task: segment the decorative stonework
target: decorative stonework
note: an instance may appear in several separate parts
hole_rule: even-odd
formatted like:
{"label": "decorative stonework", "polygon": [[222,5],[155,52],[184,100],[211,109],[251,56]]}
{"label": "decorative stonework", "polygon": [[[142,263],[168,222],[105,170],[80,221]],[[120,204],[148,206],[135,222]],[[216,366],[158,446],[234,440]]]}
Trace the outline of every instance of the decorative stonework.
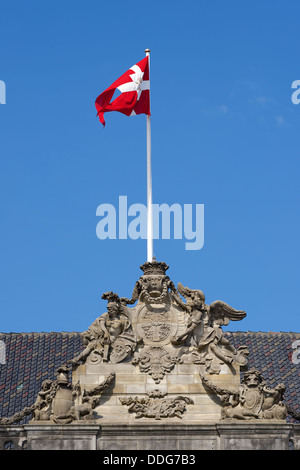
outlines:
{"label": "decorative stonework", "polygon": [[135,339],[131,328],[130,313],[125,305],[122,304],[117,294],[110,292],[102,294],[102,298],[108,301],[107,307],[107,311],[93,322],[88,329],[88,330],[82,333],[83,342],[86,347],[81,353],[70,361],[73,365],[79,365],[81,362],[91,364],[97,364],[110,361],[115,363],[120,362],[127,358],[134,350],[136,345]]}
{"label": "decorative stonework", "polygon": [[68,368],[62,365],[57,371],[57,377],[55,381],[47,380],[43,381],[41,389],[34,404],[30,407],[26,408],[20,413],[9,418],[4,418],[0,419],[0,424],[8,425],[19,421],[28,415],[33,414],[32,422],[47,421],[58,424],[67,424],[73,421],[86,420],[95,420],[94,410],[99,404],[102,393],[114,380],[115,375],[112,373],[99,385],[88,391],[82,388],[80,384],[72,385],[68,380]]}
{"label": "decorative stonework", "polygon": [[266,419],[285,420],[287,416],[287,409],[282,400],[284,395],[285,387],[283,383],[278,384],[274,389],[268,388],[260,372],[253,368],[244,374],[240,387],[236,390],[230,390],[219,387],[215,385],[206,377],[202,377],[203,383],[220,397],[222,405],[222,419],[240,419],[244,420],[255,419]]}
{"label": "decorative stonework", "polygon": [[177,330],[177,320],[173,312],[170,308],[170,305],[166,306],[165,304],[157,305],[145,304],[138,313],[137,333],[139,338],[143,341],[145,345],[149,345],[156,346],[157,344],[162,345],[170,343],[171,338],[174,336]]}
{"label": "decorative stonework", "polygon": [[[94,321],[87,331],[81,334],[86,347],[82,353],[71,361],[72,365],[87,364],[98,364],[106,362],[117,363],[128,361],[139,366],[140,370],[152,376],[156,383],[162,380],[165,374],[173,370],[175,364],[184,355],[185,361],[199,364],[203,373],[219,374],[222,365],[235,363],[246,367],[248,350],[245,346],[236,350],[224,336],[221,326],[228,324],[230,320],[239,321],[247,315],[243,310],[236,310],[224,302],[216,301],[209,305],[205,305],[205,297],[202,291],[188,288],[179,283],[177,288],[166,274],[168,264],[154,260],[141,266],[144,273],[136,283],[131,299],[120,297],[116,293],[110,292],[103,294],[102,298],[108,301],[106,312]],[[131,308],[127,307],[137,302],[136,306]]]}
{"label": "decorative stonework", "polygon": [[69,370],[65,367],[61,367],[58,371],[56,380],[52,382],[47,381],[47,385],[42,388],[38,395],[32,421],[52,421],[57,424],[67,424],[73,421],[78,421],[82,419],[87,420],[95,420],[94,411],[95,407],[99,405],[100,399],[103,392],[112,382],[115,378],[115,374],[111,373],[103,382],[92,389],[88,391],[82,388],[79,383],[73,385],[69,382],[67,376]]}
{"label": "decorative stonework", "polygon": [[122,405],[128,406],[128,413],[136,413],[135,418],[153,418],[157,420],[160,420],[164,418],[171,418],[176,417],[182,419],[182,415],[186,409],[186,404],[193,404],[193,401],[188,397],[180,396],[169,398],[170,397],[165,398],[166,394],[157,389],[147,394],[149,398],[128,397],[124,398],[120,398]]}
{"label": "decorative stonework", "polygon": [[159,383],[163,379],[165,374],[171,372],[175,365],[178,360],[175,356],[171,356],[169,352],[162,346],[158,347],[154,347],[150,346],[142,349],[140,353],[135,355],[133,362],[133,364],[139,364],[140,371],[147,373],[152,377],[155,383]]}
{"label": "decorative stonework", "polygon": [[0,424],[10,425],[33,413],[32,423],[36,425],[41,423],[61,425],[73,424],[80,421],[122,424],[132,424],[135,418],[149,418],[168,421],[172,418],[181,418],[185,423],[206,422],[218,422],[222,419],[241,420],[285,420],[288,412],[283,402],[284,384],[279,384],[273,389],[268,388],[259,371],[251,370],[246,372],[240,382],[240,368],[247,369],[249,351],[246,346],[234,347],[223,333],[222,326],[232,321],[241,321],[247,314],[242,310],[237,310],[220,300],[207,304],[202,290],[185,287],[180,283],[176,287],[166,274],[168,267],[165,263],[154,261],[141,265],[143,274],[136,283],[130,300],[111,291],[104,293],[101,298],[107,301],[107,311],[98,317],[81,335],[84,347],[81,353],[69,361],[72,371],[72,383],[68,379],[69,369],[65,364],[58,369],[56,380],[45,380],[34,404],[11,417],[0,419]]}
{"label": "decorative stonework", "polygon": [[220,372],[222,363],[231,364],[234,362],[242,366],[246,366],[248,351],[246,346],[241,346],[237,351],[224,336],[221,326],[228,324],[230,320],[234,321],[238,321],[242,319],[247,315],[243,310],[236,310],[222,301],[216,301],[209,305],[205,305],[205,296],[201,290],[193,290],[183,286],[179,282],[178,287],[179,292],[187,301],[186,306],[190,317],[188,326],[185,332],[175,339],[174,343],[179,344],[184,340],[190,347],[192,362],[202,365],[206,373],[217,374]]}

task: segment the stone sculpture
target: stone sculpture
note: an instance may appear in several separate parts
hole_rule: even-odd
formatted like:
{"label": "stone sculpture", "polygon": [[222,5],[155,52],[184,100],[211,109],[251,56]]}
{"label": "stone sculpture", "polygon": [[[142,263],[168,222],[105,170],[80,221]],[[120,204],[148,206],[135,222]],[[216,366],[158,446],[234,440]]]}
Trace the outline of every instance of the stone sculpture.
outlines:
{"label": "stone sculpture", "polygon": [[[243,366],[247,365],[247,347],[242,347],[236,350],[224,336],[221,326],[228,324],[230,320],[239,321],[247,315],[244,311],[234,309],[224,302],[216,301],[209,305],[205,305],[205,297],[202,291],[188,288],[179,283],[177,289],[166,273],[169,267],[166,263],[154,261],[144,263],[141,267],[143,274],[136,283],[130,300],[112,292],[103,293],[102,298],[108,300],[107,312],[97,318],[82,336],[85,347],[84,351],[71,361],[74,366],[81,363],[94,364],[105,362],[115,362],[130,361],[139,367],[141,371],[150,374],[156,383],[160,382],[166,373],[171,372],[176,363],[182,362],[182,356],[185,355],[185,360],[202,366],[204,372],[219,373],[223,363],[229,364],[236,363]],[[127,307],[136,303],[134,307]]]}
{"label": "stone sculpture", "polygon": [[177,344],[184,340],[190,347],[193,362],[205,366],[206,372],[213,373],[220,373],[220,367],[222,363],[231,364],[234,362],[242,366],[246,366],[248,350],[243,346],[236,350],[224,336],[221,326],[228,324],[230,320],[235,321],[241,321],[247,314],[241,310],[236,310],[221,300],[215,301],[209,305],[205,305],[205,297],[202,291],[198,290],[193,290],[183,286],[179,282],[178,287],[179,293],[187,300],[186,307],[189,313],[190,318],[187,330],[173,341]]}
{"label": "stone sculpture", "polygon": [[55,395],[56,388],[52,380],[47,379],[42,382],[42,389],[38,392],[38,396],[34,405],[33,420],[38,421],[50,420],[50,416],[52,412],[51,405],[53,399]]}
{"label": "stone sculpture", "polygon": [[[136,414],[135,418],[153,418],[157,420],[183,417],[187,405],[193,405],[192,394],[203,393],[200,377],[205,388],[221,399],[221,418],[245,420],[252,419],[285,420],[288,408],[283,404],[284,384],[279,384],[273,389],[268,388],[259,371],[252,369],[244,373],[240,386],[229,390],[219,384],[230,384],[231,378],[239,377],[240,367],[247,368],[247,346],[234,347],[223,334],[222,327],[232,321],[241,321],[247,314],[242,310],[237,310],[219,299],[207,305],[202,290],[185,287],[178,282],[177,289],[166,273],[169,267],[166,263],[154,260],[140,266],[143,273],[135,284],[131,298],[122,297],[111,291],[104,293],[101,298],[107,301],[107,311],[98,317],[81,335],[84,347],[81,353],[71,359],[73,383],[68,380],[69,369],[64,365],[58,369],[56,380],[44,380],[34,404],[11,417],[0,419],[0,424],[12,424],[33,413],[33,422],[42,421],[53,424],[66,424],[82,420],[87,421],[100,417],[96,413],[102,394],[114,380],[115,374],[112,370],[120,371],[119,391],[111,402],[128,406],[128,412]],[[130,380],[135,372],[138,385],[130,389],[122,381],[126,377]],[[180,367],[188,370],[188,383],[179,383]],[[163,388],[146,393],[149,385],[153,382]],[[220,374],[218,386],[214,384],[213,376]],[[131,372],[123,375],[121,363]],[[131,396],[132,390],[140,396]],[[220,408],[217,404],[217,417],[220,413]],[[195,406],[199,412],[200,401]],[[129,393],[125,397],[118,394]],[[104,378],[100,384],[95,384]],[[106,392],[106,398],[111,394]]]}
{"label": "stone sculpture", "polygon": [[31,407],[27,407],[19,413],[9,418],[4,418],[0,419],[0,424],[11,424],[19,421],[28,415],[33,414],[33,421],[47,421],[59,424],[67,424],[75,420],[79,420],[83,419],[88,420],[94,419],[93,411],[95,407],[99,405],[102,392],[110,385],[114,378],[115,374],[110,374],[101,384],[88,391],[82,389],[79,384],[73,385],[68,381],[68,368],[62,365],[57,371],[57,377],[55,381],[46,380],[42,383],[42,387],[35,402]]}
{"label": "stone sculpture", "polygon": [[114,378],[114,374],[110,374],[101,384],[89,391],[83,390],[79,384],[72,385],[68,380],[68,368],[63,366],[58,369],[56,381],[48,381],[43,382],[42,389],[39,393],[35,405],[32,421],[48,420],[58,424],[66,424],[76,420],[84,419],[87,420],[94,419],[93,410],[99,403],[102,392],[110,385]]}
{"label": "stone sculpture", "polygon": [[148,397],[144,398],[132,397],[120,398],[122,405],[127,405],[129,413],[136,413],[135,418],[153,418],[157,420],[160,420],[164,418],[169,418],[176,417],[182,419],[182,415],[186,409],[186,404],[193,404],[193,401],[188,397],[180,396],[164,398],[167,394],[156,389],[152,392],[148,393]]}
{"label": "stone sculpture", "polygon": [[91,324],[87,331],[82,333],[83,342],[86,347],[79,355],[69,362],[76,366],[82,362],[86,362],[92,364],[97,364],[110,361],[115,363],[120,362],[126,358],[135,348],[135,340],[132,332],[128,309],[120,300],[117,294],[110,292],[102,294],[102,298],[108,300],[107,308],[107,312],[102,315]]}
{"label": "stone sculpture", "polygon": [[283,383],[278,384],[274,389],[268,388],[260,372],[253,368],[244,373],[239,389],[235,390],[229,390],[219,387],[214,384],[206,377],[202,376],[203,383],[212,391],[220,397],[222,406],[222,419],[239,419],[243,420],[256,419],[266,419],[285,420],[287,416],[287,409],[282,400],[284,395],[285,387]]}

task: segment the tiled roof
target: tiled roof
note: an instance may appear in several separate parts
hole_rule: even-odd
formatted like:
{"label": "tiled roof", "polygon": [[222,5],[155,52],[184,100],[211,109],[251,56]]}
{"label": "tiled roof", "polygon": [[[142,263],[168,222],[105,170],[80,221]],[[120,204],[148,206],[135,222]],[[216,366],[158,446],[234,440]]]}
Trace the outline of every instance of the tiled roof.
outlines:
{"label": "tiled roof", "polygon": [[[70,359],[74,357],[83,347],[80,335],[80,333],[52,333],[18,333],[0,334],[0,340],[5,344],[5,364],[0,364],[0,417],[9,417],[34,403],[40,390],[43,380],[47,379],[54,380],[56,377],[56,371],[59,366],[66,363]],[[28,419],[24,419],[20,424],[28,421]],[[2,362],[3,362],[3,354],[1,354]]]}
{"label": "tiled roof", "polygon": [[[50,333],[0,333],[0,417],[9,417],[34,403],[41,386],[42,381],[46,379],[54,380],[56,376],[56,371],[58,367],[77,355],[83,348],[80,332],[52,332]],[[271,388],[283,381],[286,385],[285,402],[293,408],[296,412],[300,414],[300,363],[293,359],[293,344],[296,340],[300,340],[300,333],[244,332],[225,332],[226,336],[235,347],[246,345],[249,351],[248,361],[249,368],[254,367],[260,371],[267,383]],[[27,423],[30,418],[26,418],[18,424]]]}

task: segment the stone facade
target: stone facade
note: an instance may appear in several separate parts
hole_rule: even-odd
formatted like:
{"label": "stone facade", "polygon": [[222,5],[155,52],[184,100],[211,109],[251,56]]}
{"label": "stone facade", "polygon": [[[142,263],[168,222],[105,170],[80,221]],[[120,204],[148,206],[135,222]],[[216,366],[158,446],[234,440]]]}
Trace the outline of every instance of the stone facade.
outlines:
{"label": "stone facade", "polygon": [[[248,350],[245,345],[233,346],[223,333],[222,326],[232,321],[241,321],[247,314],[242,310],[237,310],[220,300],[207,305],[202,290],[185,287],[180,283],[176,287],[166,274],[168,265],[154,260],[141,266],[143,274],[135,284],[131,299],[121,297],[113,292],[105,292],[101,298],[107,300],[107,311],[95,320],[82,335],[83,348],[80,353],[58,368],[55,380],[45,379],[34,403],[14,416],[0,418],[0,443],[22,449],[25,445],[34,450],[49,449],[150,450],[252,449],[278,449],[299,448],[299,425],[286,423],[288,409],[284,402],[285,383],[281,382],[270,388],[259,370],[248,367]],[[31,422],[21,427],[12,425],[21,421],[25,416],[31,416]]]}
{"label": "stone facade", "polygon": [[[190,404],[186,404],[186,409],[180,417],[181,423],[214,422],[221,420],[221,406],[214,393],[208,391],[204,388],[199,372],[199,367],[194,364],[176,364],[171,372],[165,375],[158,385],[150,375],[141,372],[138,367],[129,363],[118,364],[80,365],[73,373],[72,377],[73,383],[78,383],[85,388],[89,389],[100,383],[113,371],[115,375],[115,385],[103,393],[98,407],[94,410],[101,418],[101,423],[114,423],[130,424],[137,420],[135,413],[128,413],[128,407],[120,402],[122,398],[136,397],[141,399],[157,389],[165,396],[172,397],[183,396],[189,398]],[[214,378],[219,385],[228,387],[233,386],[239,387],[240,374],[238,366],[231,370],[224,364],[220,373]],[[178,417],[170,417],[171,422],[178,423]],[[149,422],[149,418],[139,418],[139,420]],[[152,418],[155,422],[157,419]]]}
{"label": "stone facade", "polygon": [[0,426],[0,443],[1,449],[24,450],[60,450],[139,451],[160,451],[235,450],[287,450],[291,449],[300,450],[300,425],[275,422],[240,422],[228,423],[222,422],[206,424],[194,423],[187,424],[179,423],[144,423],[138,422],[126,425],[106,424],[90,424],[82,423],[52,426],[44,423],[19,426]]}

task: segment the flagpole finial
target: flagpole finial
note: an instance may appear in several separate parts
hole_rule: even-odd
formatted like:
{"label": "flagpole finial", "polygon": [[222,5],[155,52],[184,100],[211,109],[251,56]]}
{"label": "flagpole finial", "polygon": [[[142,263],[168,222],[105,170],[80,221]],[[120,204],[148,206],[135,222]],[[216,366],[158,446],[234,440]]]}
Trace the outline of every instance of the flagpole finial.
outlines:
{"label": "flagpole finial", "polygon": [[150,53],[150,49],[145,49],[145,53],[148,55]]}

